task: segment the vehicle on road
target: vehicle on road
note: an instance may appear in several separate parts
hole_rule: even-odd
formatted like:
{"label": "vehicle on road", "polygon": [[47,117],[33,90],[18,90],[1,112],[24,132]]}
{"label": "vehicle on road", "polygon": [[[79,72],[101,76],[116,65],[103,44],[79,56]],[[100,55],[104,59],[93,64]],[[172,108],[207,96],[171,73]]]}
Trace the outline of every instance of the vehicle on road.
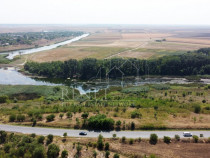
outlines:
{"label": "vehicle on road", "polygon": [[79,135],[87,135],[87,133],[85,132],[80,132]]}
{"label": "vehicle on road", "polygon": [[185,137],[192,137],[192,133],[188,132],[184,132],[183,135]]}

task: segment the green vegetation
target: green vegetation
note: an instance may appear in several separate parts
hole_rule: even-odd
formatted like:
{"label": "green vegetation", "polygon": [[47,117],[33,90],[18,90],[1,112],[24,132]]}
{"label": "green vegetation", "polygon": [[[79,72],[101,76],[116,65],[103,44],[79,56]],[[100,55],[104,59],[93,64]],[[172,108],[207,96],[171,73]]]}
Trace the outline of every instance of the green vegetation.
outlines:
{"label": "green vegetation", "polygon": [[[200,74],[202,75],[206,74],[206,75],[210,74],[210,56],[207,56],[205,52],[200,54],[198,50],[197,52],[190,52],[186,54],[171,56],[167,56],[157,59],[151,60],[145,61],[147,60],[129,59],[121,59],[113,58],[115,59],[106,60],[86,59],[79,61],[72,59],[64,62],[56,61],[58,62],[42,63],[29,62],[24,65],[24,69],[29,72],[35,74],[52,78],[69,78],[89,79],[95,77],[100,71],[100,77],[104,78],[107,77],[107,73],[110,78],[113,78],[125,76],[130,76],[143,75],[148,74],[148,68],[150,75],[160,75],[179,76],[183,76],[196,75]],[[142,89],[145,91],[148,89]],[[138,72],[136,71],[138,67]]]}
{"label": "green vegetation", "polygon": [[44,39],[48,40],[52,40],[57,38],[70,37],[79,36],[83,34],[83,32],[79,32],[65,31],[58,31],[56,32],[28,32],[10,33],[1,33],[0,36],[0,41],[1,45],[0,46],[16,45],[23,44],[30,45],[34,42],[38,40]]}
{"label": "green vegetation", "polygon": [[157,144],[158,138],[159,137],[155,134],[151,134],[150,137],[150,141],[149,139],[150,144],[154,145]]}

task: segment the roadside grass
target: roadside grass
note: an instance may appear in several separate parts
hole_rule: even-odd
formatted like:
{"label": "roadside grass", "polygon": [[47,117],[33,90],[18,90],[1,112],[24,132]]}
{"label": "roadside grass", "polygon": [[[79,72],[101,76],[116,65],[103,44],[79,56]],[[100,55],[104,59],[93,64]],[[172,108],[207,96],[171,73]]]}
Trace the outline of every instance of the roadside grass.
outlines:
{"label": "roadside grass", "polygon": [[0,55],[0,64],[9,64],[10,62],[10,60],[5,57],[8,55]]}

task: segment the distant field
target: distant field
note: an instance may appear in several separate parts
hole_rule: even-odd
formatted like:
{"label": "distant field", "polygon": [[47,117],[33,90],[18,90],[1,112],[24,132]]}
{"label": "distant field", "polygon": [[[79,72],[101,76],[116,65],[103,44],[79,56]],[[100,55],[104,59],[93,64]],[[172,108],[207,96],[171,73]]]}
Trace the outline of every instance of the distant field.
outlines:
{"label": "distant field", "polygon": [[[208,28],[204,29],[195,28],[191,27],[151,27],[147,28],[146,26],[114,26],[101,26],[69,27],[59,26],[64,30],[78,30],[91,33],[89,34],[91,35],[79,41],[52,50],[36,53],[31,55],[27,55],[29,60],[40,62],[54,61],[58,60],[62,61],[70,59],[81,59],[90,57],[93,58],[101,59],[105,58],[118,57],[147,59],[160,57],[166,55],[170,55],[181,54],[190,51],[196,50],[200,48],[209,47],[210,43],[210,31]],[[51,26],[47,29],[51,30],[53,29],[58,30],[59,27]],[[161,42],[157,42],[157,40],[161,40],[165,39],[165,40]],[[41,28],[36,28],[38,31]]]}

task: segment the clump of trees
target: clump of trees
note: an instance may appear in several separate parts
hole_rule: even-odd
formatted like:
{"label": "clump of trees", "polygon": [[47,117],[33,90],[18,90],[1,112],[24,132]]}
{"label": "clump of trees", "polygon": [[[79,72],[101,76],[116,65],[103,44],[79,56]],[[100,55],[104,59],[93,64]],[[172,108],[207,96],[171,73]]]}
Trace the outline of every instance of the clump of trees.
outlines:
{"label": "clump of trees", "polygon": [[165,75],[182,76],[202,74],[210,74],[210,58],[209,54],[210,50],[206,49],[200,50],[193,52],[186,53],[186,54],[170,56],[165,56],[157,59],[149,60],[141,60],[133,58],[129,59],[124,59],[118,58],[107,60],[99,60],[90,58],[79,61],[73,59],[63,62],[59,61],[55,62],[41,63],[29,62],[25,64],[24,68],[25,70],[35,74],[48,77],[67,78],[72,78],[89,79],[95,77],[100,70],[100,77],[105,78],[108,72],[109,78],[122,77],[122,72],[124,76],[137,76],[137,67],[138,69],[138,74],[143,75],[148,74],[148,67],[150,75]]}
{"label": "clump of trees", "polygon": [[106,117],[106,115],[100,114],[99,114],[95,116],[91,116],[88,120],[88,125],[86,126],[90,129],[99,130],[112,130],[114,129],[114,125],[115,123],[113,119],[109,118]]}

